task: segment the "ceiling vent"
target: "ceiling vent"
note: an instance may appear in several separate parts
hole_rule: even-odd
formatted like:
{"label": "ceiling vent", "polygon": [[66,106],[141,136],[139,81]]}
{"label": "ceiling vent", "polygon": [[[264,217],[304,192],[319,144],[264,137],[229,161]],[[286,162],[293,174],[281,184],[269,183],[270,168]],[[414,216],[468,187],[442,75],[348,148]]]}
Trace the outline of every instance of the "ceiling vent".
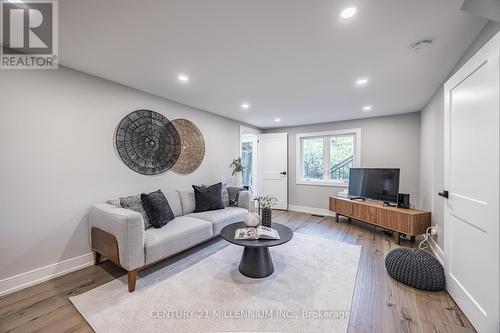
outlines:
{"label": "ceiling vent", "polygon": [[411,44],[410,47],[411,50],[417,53],[421,52],[431,47],[433,43],[434,42],[430,39],[424,39]]}

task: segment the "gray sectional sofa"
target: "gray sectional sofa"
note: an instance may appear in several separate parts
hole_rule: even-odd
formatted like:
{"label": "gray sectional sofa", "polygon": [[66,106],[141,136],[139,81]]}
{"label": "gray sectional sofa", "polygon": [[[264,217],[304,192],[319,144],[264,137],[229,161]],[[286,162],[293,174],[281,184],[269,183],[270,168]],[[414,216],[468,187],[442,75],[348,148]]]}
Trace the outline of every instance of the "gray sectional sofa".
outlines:
{"label": "gray sectional sofa", "polygon": [[130,292],[134,291],[138,271],[162,260],[217,236],[223,227],[229,224],[243,221],[250,207],[251,191],[240,191],[236,207],[227,207],[217,210],[194,213],[195,207],[195,198],[193,189],[172,191],[163,191],[176,218],[163,227],[158,229],[152,228],[144,229],[143,217],[140,213],[120,207],[120,200],[111,200],[106,203],[95,204],[90,209],[89,217],[91,232],[92,247],[96,254],[95,263],[99,264],[102,255],[128,271],[128,287]]}

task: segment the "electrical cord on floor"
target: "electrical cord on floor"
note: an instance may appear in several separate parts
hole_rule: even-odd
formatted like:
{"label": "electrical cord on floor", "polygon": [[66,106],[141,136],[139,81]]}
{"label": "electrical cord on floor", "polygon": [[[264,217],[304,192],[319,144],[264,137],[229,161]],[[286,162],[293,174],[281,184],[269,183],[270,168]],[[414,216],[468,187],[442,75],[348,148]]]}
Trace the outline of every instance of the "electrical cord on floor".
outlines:
{"label": "electrical cord on floor", "polygon": [[[419,246],[418,246],[420,250],[423,250],[429,247],[428,239],[431,235],[429,231],[430,229],[431,231],[433,227],[431,226],[432,227],[428,227],[426,230],[424,238],[419,244]],[[424,243],[427,243],[427,245],[423,246]]]}

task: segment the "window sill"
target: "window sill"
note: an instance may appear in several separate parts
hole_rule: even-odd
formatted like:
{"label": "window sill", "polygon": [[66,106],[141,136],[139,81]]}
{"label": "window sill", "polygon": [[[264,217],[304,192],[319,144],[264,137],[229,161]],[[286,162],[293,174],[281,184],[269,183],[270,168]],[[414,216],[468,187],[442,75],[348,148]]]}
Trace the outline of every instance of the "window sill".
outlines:
{"label": "window sill", "polygon": [[296,183],[298,185],[304,185],[321,186],[338,187],[347,188],[348,186],[348,182],[331,181],[317,180],[310,180],[300,179],[302,180],[297,180]]}

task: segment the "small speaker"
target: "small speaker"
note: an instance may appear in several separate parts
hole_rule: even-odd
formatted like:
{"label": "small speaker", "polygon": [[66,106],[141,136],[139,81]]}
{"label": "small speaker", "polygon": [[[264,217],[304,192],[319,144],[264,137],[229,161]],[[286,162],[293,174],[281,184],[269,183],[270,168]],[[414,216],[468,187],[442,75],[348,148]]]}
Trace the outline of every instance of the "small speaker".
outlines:
{"label": "small speaker", "polygon": [[409,209],[410,207],[410,196],[409,194],[399,193],[398,196],[398,202],[397,206],[400,208],[404,208]]}

